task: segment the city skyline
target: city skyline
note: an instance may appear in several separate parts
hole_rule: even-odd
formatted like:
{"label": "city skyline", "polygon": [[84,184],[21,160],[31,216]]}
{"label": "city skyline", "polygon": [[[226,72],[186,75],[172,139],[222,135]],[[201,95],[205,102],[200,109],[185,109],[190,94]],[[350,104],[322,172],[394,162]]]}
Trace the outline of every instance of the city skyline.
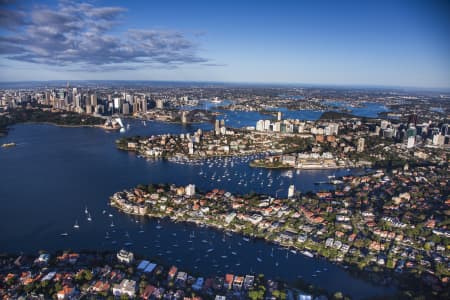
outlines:
{"label": "city skyline", "polygon": [[448,3],[441,1],[426,3],[417,1],[375,2],[360,3],[355,1],[306,3],[283,2],[283,6],[268,2],[247,2],[243,4],[216,3],[212,5],[205,2],[185,3],[176,1],[169,3],[124,3],[117,1],[74,2],[70,1],[1,1],[0,44],[2,49],[0,56],[1,81],[56,80],[102,80],[212,81],[216,82],[337,85],[356,86],[386,86],[440,88],[450,88],[449,32]]}

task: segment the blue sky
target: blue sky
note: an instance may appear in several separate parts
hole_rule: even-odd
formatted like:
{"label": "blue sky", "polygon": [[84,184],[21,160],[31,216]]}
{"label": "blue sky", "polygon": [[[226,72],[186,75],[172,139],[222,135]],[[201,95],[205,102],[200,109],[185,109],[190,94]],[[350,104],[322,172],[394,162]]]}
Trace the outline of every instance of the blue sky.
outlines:
{"label": "blue sky", "polygon": [[72,1],[24,1],[0,0],[0,81],[103,79],[209,81],[383,86],[450,87],[450,1],[441,1],[262,1],[104,1],[100,0],[76,2]]}

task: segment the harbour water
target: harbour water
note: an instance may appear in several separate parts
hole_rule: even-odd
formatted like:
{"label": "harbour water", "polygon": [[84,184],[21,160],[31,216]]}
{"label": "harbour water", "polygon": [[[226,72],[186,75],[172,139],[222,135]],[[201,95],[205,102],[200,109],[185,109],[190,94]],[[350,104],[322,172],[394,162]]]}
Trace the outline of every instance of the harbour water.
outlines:
{"label": "harbour water", "polygon": [[[353,276],[341,267],[320,259],[312,259],[300,254],[295,254],[262,241],[246,241],[239,235],[227,235],[212,229],[183,224],[132,217],[121,213],[108,206],[108,199],[114,192],[143,183],[174,183],[178,185],[193,183],[201,190],[221,188],[237,193],[257,192],[285,195],[289,184],[294,184],[297,190],[307,191],[328,188],[332,186],[314,185],[318,181],[326,181],[329,174],[338,176],[350,171],[343,170],[336,173],[332,170],[293,172],[293,176],[287,176],[284,170],[266,170],[249,168],[247,160],[237,159],[225,161],[210,160],[209,164],[198,165],[180,164],[164,161],[148,161],[133,154],[117,150],[113,142],[123,134],[116,132],[108,132],[95,128],[65,128],[49,125],[20,124],[13,126],[7,137],[0,138],[0,143],[14,141],[18,145],[14,148],[0,149],[0,199],[2,207],[0,211],[0,252],[35,252],[39,250],[82,249],[97,249],[118,250],[126,245],[135,252],[192,272],[201,271],[203,275],[218,274],[225,272],[240,274],[263,273],[270,278],[276,278],[291,282],[299,278],[332,291],[341,291],[356,298],[361,298],[392,293],[395,289],[369,283]],[[198,128],[211,129],[210,123],[184,127],[180,125],[155,122],[147,122],[146,127],[138,120],[127,120],[131,126],[125,135],[149,135],[154,134],[192,132]],[[75,221],[79,225],[78,229],[73,228]]]}

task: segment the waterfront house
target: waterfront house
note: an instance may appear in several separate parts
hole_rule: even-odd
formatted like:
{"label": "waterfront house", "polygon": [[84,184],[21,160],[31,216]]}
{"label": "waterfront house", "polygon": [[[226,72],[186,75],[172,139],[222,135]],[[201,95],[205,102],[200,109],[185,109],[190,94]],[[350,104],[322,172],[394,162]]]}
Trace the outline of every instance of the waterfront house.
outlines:
{"label": "waterfront house", "polygon": [[199,277],[192,286],[192,288],[194,291],[198,291],[202,289],[204,283],[204,279],[203,277]]}
{"label": "waterfront house", "polygon": [[224,287],[228,289],[231,289],[232,287],[233,282],[234,278],[234,275],[232,274],[226,274],[225,277]]}
{"label": "waterfront house", "polygon": [[114,284],[113,287],[113,292],[114,296],[118,296],[119,297],[123,295],[127,295],[129,297],[135,297],[136,289],[136,281],[127,279],[123,279],[121,283],[119,284]]}
{"label": "waterfront house", "polygon": [[243,284],[245,289],[249,289],[253,287],[254,281],[254,276],[252,275],[246,275],[244,280],[244,284]]}
{"label": "waterfront house", "polygon": [[173,266],[172,266],[169,271],[168,273],[168,277],[169,279],[170,280],[174,279],[177,272],[178,271],[177,267]]}
{"label": "waterfront house", "polygon": [[150,298],[157,288],[150,284],[146,286],[144,290],[141,294],[141,298],[145,300],[151,299]]}
{"label": "waterfront house", "polygon": [[123,249],[117,253],[117,258],[120,262],[129,264],[133,262],[134,260],[134,254],[131,252],[127,251]]}
{"label": "waterfront house", "polygon": [[233,284],[233,288],[239,290],[242,288],[244,280],[244,277],[240,276],[235,276]]}

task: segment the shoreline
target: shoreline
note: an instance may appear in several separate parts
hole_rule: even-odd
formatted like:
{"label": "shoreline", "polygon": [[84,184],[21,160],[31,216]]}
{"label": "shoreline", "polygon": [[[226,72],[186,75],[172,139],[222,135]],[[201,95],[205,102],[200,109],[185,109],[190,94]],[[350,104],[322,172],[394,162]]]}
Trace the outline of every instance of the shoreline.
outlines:
{"label": "shoreline", "polygon": [[[351,264],[347,264],[341,261],[329,259],[316,251],[307,247],[301,248],[294,245],[289,245],[284,243],[269,239],[264,236],[252,235],[247,235],[241,231],[233,229],[228,229],[224,227],[191,219],[181,220],[166,215],[154,214],[148,213],[144,215],[125,210],[115,203],[109,202],[110,206],[115,208],[120,212],[132,216],[149,218],[151,220],[161,220],[177,224],[184,224],[216,231],[227,235],[229,234],[238,235],[247,243],[252,243],[260,241],[269,246],[277,246],[294,255],[301,255],[303,259],[319,260],[336,266],[349,273],[353,276],[361,275],[364,282],[380,287],[392,289],[392,296],[393,296],[400,291],[400,286],[394,283],[392,278],[390,278],[390,282],[382,282],[378,279],[368,278],[372,275],[379,275],[379,274],[364,269],[360,269],[355,265]],[[389,271],[382,272],[391,275],[396,275],[389,272]],[[307,255],[308,251],[312,256]]]}
{"label": "shoreline", "polygon": [[338,170],[352,168],[357,168],[362,166],[342,166],[330,167],[326,166],[308,167],[295,167],[283,165],[281,166],[261,165],[253,162],[249,162],[250,167],[258,168],[271,169],[279,169],[300,170]]}

